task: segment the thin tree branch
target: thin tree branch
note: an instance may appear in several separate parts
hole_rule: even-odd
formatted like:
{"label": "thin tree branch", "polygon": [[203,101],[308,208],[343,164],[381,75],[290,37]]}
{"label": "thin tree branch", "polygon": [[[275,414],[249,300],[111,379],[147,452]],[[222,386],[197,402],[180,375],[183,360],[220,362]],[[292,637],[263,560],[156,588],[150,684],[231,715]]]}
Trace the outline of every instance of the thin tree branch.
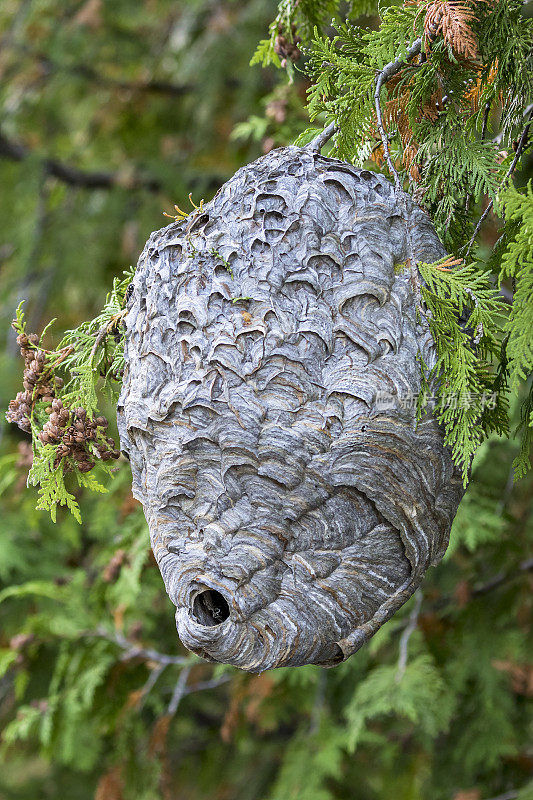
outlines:
{"label": "thin tree branch", "polygon": [[[528,121],[524,127],[512,162],[504,178],[498,191],[501,191],[505,186],[507,182],[512,175],[521,156],[528,143],[530,125],[533,120],[533,108],[530,112]],[[484,221],[492,209],[494,202],[492,198],[480,218],[475,228],[472,236],[469,242],[464,256],[465,260],[468,256],[478,233]]]}
{"label": "thin tree branch", "polygon": [[[55,177],[69,185],[91,189],[108,189],[120,186],[133,190],[138,189],[145,189],[153,193],[161,191],[161,184],[159,180],[151,177],[135,176],[127,181],[118,173],[99,171],[86,171],[66,164],[56,159],[42,157],[42,163],[46,173]],[[31,155],[32,151],[22,143],[9,138],[0,130],[0,158],[21,162]]]}
{"label": "thin tree branch", "polygon": [[176,712],[180,702],[186,691],[186,685],[191,670],[190,666],[183,668],[176,683],[171,699],[166,712],[168,716],[173,716]]}
{"label": "thin tree branch", "polygon": [[509,581],[514,579],[522,574],[533,570],[533,558],[524,561],[519,564],[517,570],[510,572],[501,572],[494,576],[485,583],[480,585],[472,590],[471,595],[473,597],[478,597],[486,594],[498,588]]}
{"label": "thin tree branch", "polygon": [[[422,44],[422,39],[418,38],[411,46],[407,52],[404,60],[398,60],[388,63],[376,76],[376,80],[374,98],[379,131],[383,144],[385,156],[389,169],[394,178],[396,190],[401,188],[400,180],[390,157],[388,138],[383,123],[380,102],[380,94],[384,84],[405,66],[409,60],[421,52]],[[336,123],[332,122],[306,146],[313,152],[319,152],[324,145],[330,140],[337,131],[338,127]]]}
{"label": "thin tree branch", "polygon": [[376,112],[378,129],[382,139],[384,154],[389,170],[394,179],[395,187],[397,191],[401,190],[401,182],[390,155],[388,137],[383,122],[380,101],[381,90],[384,84],[405,66],[409,60],[420,53],[422,46],[422,39],[418,38],[413,44],[407,52],[405,60],[397,60],[386,65],[376,78],[374,97]]}
{"label": "thin tree branch", "polygon": [[168,665],[164,664],[160,664],[151,670],[148,678],[140,690],[141,694],[141,699],[147,696],[152,689],[157,681]]}
{"label": "thin tree branch", "polygon": [[217,678],[198,682],[187,687],[187,682],[192,668],[192,664],[182,669],[175,685],[171,699],[167,708],[166,715],[172,717],[176,712],[181,701],[184,697],[197,692],[216,688],[221,685],[230,681],[231,675],[223,675]]}
{"label": "thin tree branch", "polygon": [[398,684],[404,675],[407,663],[408,649],[408,644],[411,636],[416,629],[420,612],[423,596],[421,590],[417,589],[414,595],[415,599],[415,603],[408,619],[406,627],[401,636],[399,646],[399,656],[397,670],[395,679]]}
{"label": "thin tree branch", "polygon": [[184,666],[191,665],[191,660],[197,661],[193,656],[175,656],[162,653],[151,648],[146,648],[136,645],[118,632],[111,633],[101,627],[94,631],[86,631],[81,636],[93,638],[103,638],[115,644],[124,651],[120,659],[122,661],[128,661],[136,658],[140,658],[146,661],[152,661],[163,666],[174,665]]}
{"label": "thin tree branch", "polygon": [[196,692],[210,689],[215,688],[228,682],[233,678],[229,675],[224,675],[219,677],[204,681],[199,682],[190,686],[186,687],[183,696],[185,696]]}
{"label": "thin tree branch", "polygon": [[[479,584],[471,590],[469,599],[472,600],[485,595],[518,578],[522,575],[533,570],[533,558],[520,562],[515,569],[507,572],[501,572],[488,579],[485,583]],[[449,594],[436,599],[428,608],[434,612],[440,612],[450,603],[455,599],[453,594]]]}
{"label": "thin tree branch", "polygon": [[[515,570],[507,572],[502,572],[495,575],[483,584],[480,584],[470,592],[470,600],[489,593],[512,581],[524,574],[533,570],[533,558],[521,562]],[[417,618],[420,613],[420,609],[415,607],[408,618],[404,619],[401,626],[396,630],[403,630],[401,642],[405,642],[403,651],[400,642],[400,656],[398,664],[399,670],[403,663],[404,663],[402,653],[407,651],[407,646],[409,638],[416,627]],[[427,606],[428,611],[437,612],[441,611],[450,603],[455,599],[453,594],[449,594],[438,598]],[[415,624],[414,628],[412,627],[413,619],[415,620]],[[446,611],[444,615],[450,612]]]}
{"label": "thin tree branch", "polygon": [[337,132],[338,128],[335,122],[332,122],[319,134],[307,145],[307,148],[314,152],[319,152],[324,145],[331,139],[336,132]]}

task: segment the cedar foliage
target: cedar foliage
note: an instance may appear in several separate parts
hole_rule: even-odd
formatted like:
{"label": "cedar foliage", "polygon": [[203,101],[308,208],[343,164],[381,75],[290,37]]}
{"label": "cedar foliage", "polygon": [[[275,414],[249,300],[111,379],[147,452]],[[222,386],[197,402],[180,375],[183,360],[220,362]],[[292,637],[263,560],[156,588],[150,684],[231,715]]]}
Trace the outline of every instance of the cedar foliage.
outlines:
{"label": "cedar foliage", "polygon": [[[67,407],[84,407],[90,420],[112,412],[121,373],[121,314],[130,275],[122,275],[151,230],[164,223],[160,211],[187,207],[187,194],[207,198],[239,166],[274,145],[307,140],[331,120],[340,126],[330,152],[369,168],[388,170],[373,97],[376,70],[403,56],[418,37],[423,51],[385,83],[380,100],[393,163],[403,184],[436,220],[451,257],[437,265],[420,265],[420,306],[437,336],[443,387],[435,401],[459,461],[466,470],[475,451],[469,488],[458,512],[446,561],[428,575],[421,592],[360,653],[331,671],[310,667],[252,676],[192,658],[177,642],[171,608],[149,550],[143,513],[130,496],[128,466],[119,459],[102,495],[78,486],[109,464],[91,450],[95,471],[79,472],[76,459],[49,490],[62,486],[79,509],[83,525],[49,499],[57,524],[36,508],[35,490],[24,488],[28,473],[53,465],[38,437],[48,418],[45,402],[35,397],[33,451],[27,434],[5,427],[0,458],[0,549],[1,797],[133,800],[227,798],[243,800],[391,800],[484,800],[504,794],[524,800],[531,797],[528,700],[533,693],[533,670],[528,638],[532,483],[528,468],[531,428],[533,199],[526,146],[518,153],[531,100],[531,22],[521,2],[404,2],[285,0],[280,4],[235,0],[215,6],[203,0],[190,0],[178,9],[164,0],[137,5],[46,1],[32,6],[5,4],[0,9],[4,80],[0,89],[0,256],[3,261],[3,331],[23,298],[28,331],[39,330],[52,313],[60,318],[37,344],[64,383],[55,393]],[[20,362],[13,339],[6,338],[2,368],[3,408],[20,387]],[[81,183],[72,169],[105,176],[96,187]],[[491,199],[495,206],[466,252],[483,209]],[[283,68],[246,67],[261,37],[255,60]],[[497,295],[500,281],[514,303],[502,305]],[[7,143],[23,144],[25,156],[15,158]],[[304,98],[306,89],[313,128],[307,130]],[[115,277],[114,288],[101,312],[102,301]],[[445,398],[463,397],[454,408]]]}

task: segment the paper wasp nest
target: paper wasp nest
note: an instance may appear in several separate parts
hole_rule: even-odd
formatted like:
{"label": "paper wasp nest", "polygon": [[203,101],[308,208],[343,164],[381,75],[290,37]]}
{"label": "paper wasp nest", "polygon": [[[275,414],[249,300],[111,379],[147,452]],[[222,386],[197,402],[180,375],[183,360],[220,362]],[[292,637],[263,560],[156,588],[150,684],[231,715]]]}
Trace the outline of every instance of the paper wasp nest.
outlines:
{"label": "paper wasp nest", "polygon": [[415,399],[421,384],[419,356],[430,368],[436,359],[425,316],[416,313],[420,295],[410,264],[435,261],[445,253],[427,216],[382,177],[302,148],[288,147],[274,151],[238,171],[202,210],[151,235],[140,258],[127,318],[126,368],[119,412],[122,445],[131,458],[134,494],[143,502],[154,552],[169,596],[175,605],[178,634],[186,647],[204,657],[253,671],[311,663],[331,666],[355,652],[415,591],[429,565],[437,563],[446,549],[450,529],[463,489],[437,423],[429,416],[416,425]]}

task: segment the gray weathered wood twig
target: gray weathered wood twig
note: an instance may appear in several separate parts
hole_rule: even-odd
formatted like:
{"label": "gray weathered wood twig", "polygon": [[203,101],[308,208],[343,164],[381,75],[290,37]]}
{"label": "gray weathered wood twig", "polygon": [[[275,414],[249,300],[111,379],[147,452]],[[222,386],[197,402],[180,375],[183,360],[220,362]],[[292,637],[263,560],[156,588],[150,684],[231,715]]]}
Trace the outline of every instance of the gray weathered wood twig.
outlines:
{"label": "gray weathered wood twig", "polygon": [[124,651],[120,660],[125,661],[131,660],[137,658],[157,663],[164,666],[173,665],[187,665],[191,663],[191,656],[175,656],[162,653],[152,648],[148,648],[137,645],[129,640],[122,634],[117,631],[110,632],[103,628],[100,628],[95,631],[88,631],[83,634],[85,637],[96,638],[103,638],[115,644]]}
{"label": "gray weathered wood twig", "polygon": [[[401,190],[401,182],[399,176],[390,156],[389,139],[383,121],[380,98],[382,89],[389,79],[406,66],[410,59],[421,53],[423,39],[419,38],[411,45],[403,59],[398,59],[389,63],[376,75],[374,99],[378,129],[382,140],[385,159],[394,181],[396,190]],[[333,121],[308,145],[309,149],[318,152],[332,137],[339,128]]]}
{"label": "gray weathered wood twig", "polygon": [[397,670],[395,678],[396,682],[400,682],[405,672],[407,661],[409,640],[416,629],[423,598],[423,594],[419,588],[414,595],[415,600],[414,605],[405,628],[400,639],[399,648],[399,654]]}
{"label": "gray weathered wood twig", "polygon": [[383,144],[384,154],[390,173],[393,177],[397,192],[401,189],[401,182],[397,171],[393,163],[390,155],[388,135],[383,122],[380,99],[381,91],[386,82],[406,66],[409,60],[419,54],[422,48],[422,39],[418,38],[411,46],[408,50],[404,59],[398,59],[392,62],[388,63],[378,75],[376,79],[374,98],[378,128]]}

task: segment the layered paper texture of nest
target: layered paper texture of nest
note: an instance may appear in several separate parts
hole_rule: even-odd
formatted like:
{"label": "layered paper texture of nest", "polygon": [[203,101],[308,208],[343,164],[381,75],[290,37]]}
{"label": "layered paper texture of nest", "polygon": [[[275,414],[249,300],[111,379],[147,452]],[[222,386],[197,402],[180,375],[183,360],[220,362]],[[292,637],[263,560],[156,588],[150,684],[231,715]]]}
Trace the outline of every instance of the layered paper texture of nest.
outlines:
{"label": "layered paper texture of nest", "polygon": [[421,386],[421,358],[429,370],[435,363],[434,345],[424,315],[417,312],[420,300],[414,263],[435,261],[445,253],[428,218],[406,195],[398,194],[383,177],[298,147],[277,150],[238,171],[206,206],[187,219],[152,234],[140,258],[127,318],[126,370],[118,414],[122,445],[131,458],[134,494],[143,502],[153,547],[168,594],[176,606],[177,631],[185,646],[204,657],[254,671],[285,665],[334,664],[354,653],[415,591],[427,567],[442,558],[463,488],[439,428],[430,415],[416,423],[416,399]]}

